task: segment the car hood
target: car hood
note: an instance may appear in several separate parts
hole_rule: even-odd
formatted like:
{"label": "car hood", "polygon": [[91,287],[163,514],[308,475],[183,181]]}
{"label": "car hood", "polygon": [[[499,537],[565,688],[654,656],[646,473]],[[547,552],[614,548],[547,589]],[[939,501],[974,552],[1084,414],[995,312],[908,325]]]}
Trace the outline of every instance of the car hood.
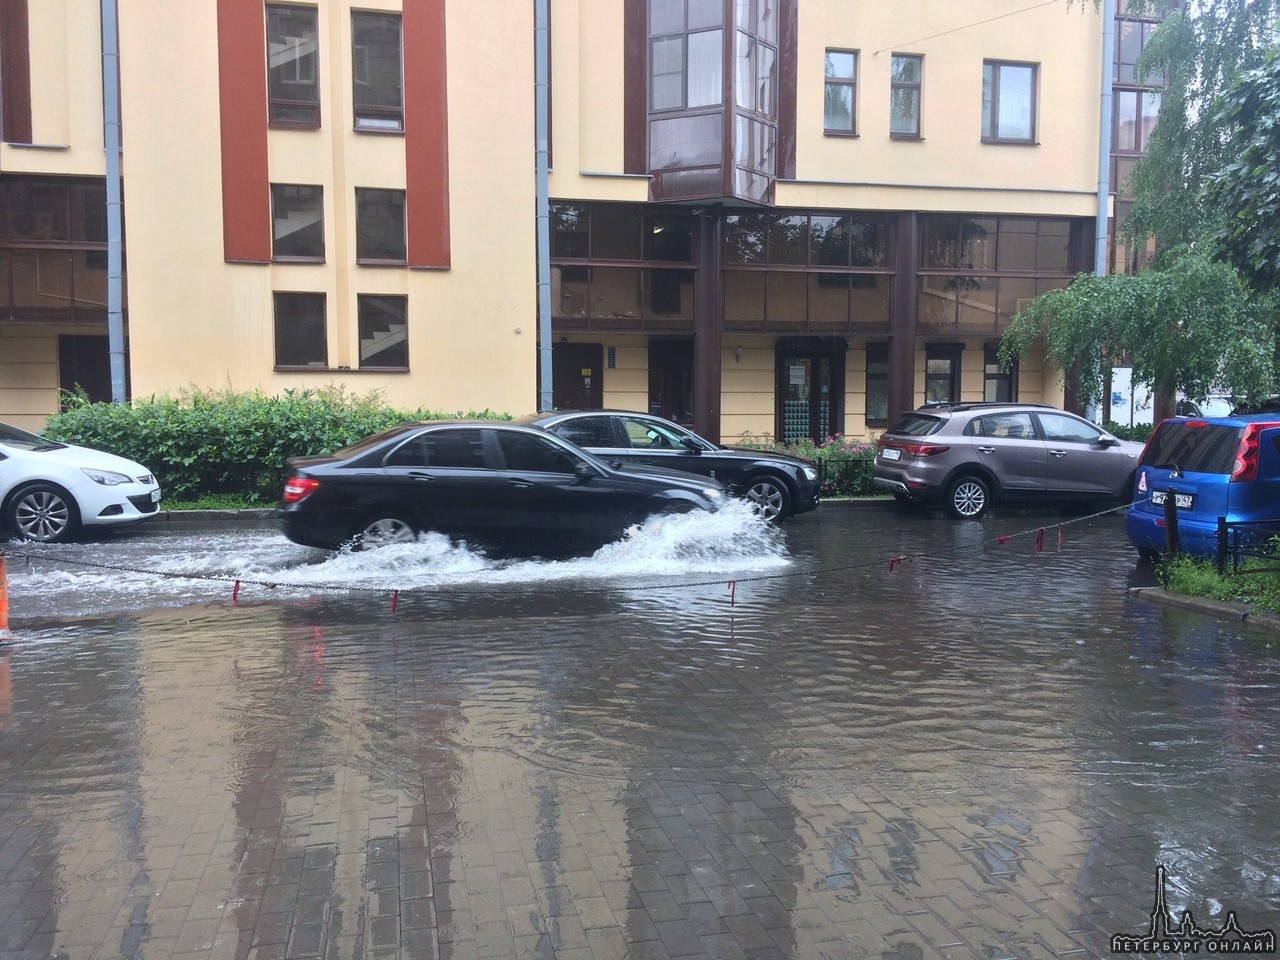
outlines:
{"label": "car hood", "polygon": [[795,456],[770,450],[764,450],[742,447],[722,446],[716,450],[719,455],[728,455],[744,459],[758,459],[763,457],[773,461],[786,461],[798,467],[806,466],[817,466],[814,462]]}
{"label": "car hood", "polygon": [[667,486],[679,486],[698,491],[710,488],[723,491],[723,485],[718,481],[699,474],[664,467],[638,463],[624,463],[604,456],[600,458],[613,473],[631,478],[646,479]]}
{"label": "car hood", "polygon": [[107,470],[123,473],[133,478],[151,474],[150,470],[137,462],[103,451],[72,445],[66,445],[58,449],[50,450],[34,450],[6,447],[0,447],[7,454],[16,458],[22,458],[29,462],[39,462],[54,463],[70,469],[83,468]]}

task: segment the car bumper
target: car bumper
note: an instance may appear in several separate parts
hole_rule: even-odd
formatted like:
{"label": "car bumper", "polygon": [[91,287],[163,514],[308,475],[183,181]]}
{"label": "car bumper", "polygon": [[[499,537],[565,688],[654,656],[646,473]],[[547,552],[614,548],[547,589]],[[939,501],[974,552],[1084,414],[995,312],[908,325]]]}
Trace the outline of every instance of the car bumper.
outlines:
{"label": "car bumper", "polygon": [[156,485],[123,484],[115,487],[108,487],[97,484],[78,485],[71,492],[75,500],[83,526],[116,526],[134,524],[154,516],[159,512],[160,488]]}
{"label": "car bumper", "polygon": [[[1125,525],[1126,533],[1131,544],[1140,551],[1165,552],[1168,546],[1168,531],[1163,517],[1132,509],[1126,514]],[[1215,557],[1217,553],[1217,524],[1179,517],[1177,530],[1179,552],[1201,557]]]}

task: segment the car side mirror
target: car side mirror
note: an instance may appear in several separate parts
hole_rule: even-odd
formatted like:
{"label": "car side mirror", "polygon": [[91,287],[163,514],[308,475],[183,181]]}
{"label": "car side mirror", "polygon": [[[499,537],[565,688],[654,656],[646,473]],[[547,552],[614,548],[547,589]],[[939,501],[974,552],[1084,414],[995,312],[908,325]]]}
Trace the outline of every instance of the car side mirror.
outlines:
{"label": "car side mirror", "polygon": [[681,447],[688,452],[695,454],[702,454],[702,448],[696,441],[689,437],[685,437],[681,439]]}
{"label": "car side mirror", "polygon": [[597,476],[595,469],[587,461],[579,460],[575,462],[574,473],[577,483],[586,483]]}
{"label": "car side mirror", "polygon": [[1099,437],[1098,444],[1103,447],[1111,447],[1118,446],[1120,442],[1117,438],[1107,435]]}

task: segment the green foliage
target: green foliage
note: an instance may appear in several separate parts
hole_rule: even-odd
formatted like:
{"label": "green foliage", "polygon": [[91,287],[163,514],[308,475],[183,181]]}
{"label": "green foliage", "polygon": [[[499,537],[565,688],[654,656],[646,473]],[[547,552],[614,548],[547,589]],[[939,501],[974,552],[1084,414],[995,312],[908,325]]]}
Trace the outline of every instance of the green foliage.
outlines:
{"label": "green foliage", "polygon": [[1149,138],[1146,152],[1135,168],[1128,187],[1135,200],[1133,212],[1124,229],[1132,238],[1154,237],[1162,257],[1213,233],[1219,220],[1233,213],[1209,200],[1205,187],[1236,155],[1237,146],[1226,128],[1230,120],[1215,108],[1215,100],[1241,76],[1261,66],[1275,43],[1274,29],[1280,10],[1279,0],[1203,0],[1189,13],[1183,0],[1132,0],[1122,9],[1131,14],[1165,17],[1147,44],[1136,68],[1146,83],[1162,88],[1158,122]]}
{"label": "green foliage", "polygon": [[1154,424],[1138,424],[1130,426],[1111,421],[1106,424],[1104,428],[1114,436],[1120,439],[1144,443],[1149,439],[1154,429]]}
{"label": "green foliage", "polygon": [[286,457],[328,453],[401,422],[458,416],[509,419],[509,415],[489,412],[463,414],[397,410],[385,406],[377,392],[357,398],[339,388],[287,390],[281,396],[223,391],[187,390],[176,398],[154,397],[125,405],[88,402],[83,395],[65,395],[63,412],[50,417],[43,435],[53,439],[102,449],[146,464],[156,475],[168,500],[189,501],[212,495],[234,494],[251,503],[271,503],[279,498]]}
{"label": "green foliage", "polygon": [[757,437],[743,435],[738,445],[763,450],[772,450],[821,464],[824,472],[823,496],[868,496],[882,493],[871,481],[875,451],[875,440],[861,440],[838,435],[819,443],[806,439],[787,444],[774,443],[769,436]]}
{"label": "green foliage", "polygon": [[1227,133],[1229,161],[1208,177],[1207,194],[1210,206],[1221,215],[1213,238],[1223,256],[1261,292],[1280,286],[1280,106],[1280,52],[1272,48],[1262,65],[1239,75],[1221,96],[1214,122]]}
{"label": "green foliage", "polygon": [[1246,602],[1259,609],[1280,610],[1280,574],[1272,570],[1223,576],[1218,575],[1215,564],[1206,560],[1188,557],[1176,557],[1162,564],[1160,574],[1166,589],[1180,594],[1218,600]]}
{"label": "green foliage", "polygon": [[1001,362],[1007,365],[1025,354],[1042,336],[1047,358],[1061,369],[1079,371],[1081,400],[1086,403],[1099,401],[1111,359],[1127,354],[1131,360],[1134,382],[1172,392],[1180,390],[1195,401],[1224,390],[1234,396],[1252,398],[1270,394],[1275,374],[1276,298],[1255,297],[1243,279],[1228,265],[1212,261],[1201,252],[1190,250],[1171,260],[1167,269],[1147,271],[1136,275],[1078,276],[1069,287],[1043,294],[1012,319],[1000,343]]}

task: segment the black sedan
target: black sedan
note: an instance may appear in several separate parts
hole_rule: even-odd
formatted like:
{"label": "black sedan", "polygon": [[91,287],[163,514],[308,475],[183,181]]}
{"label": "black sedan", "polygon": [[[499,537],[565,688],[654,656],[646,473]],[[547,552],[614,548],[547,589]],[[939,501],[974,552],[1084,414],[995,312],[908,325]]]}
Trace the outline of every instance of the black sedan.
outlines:
{"label": "black sedan", "polygon": [[645,463],[700,474],[723,482],[731,494],[751,500],[759,513],[768,519],[778,520],[817,508],[822,484],[820,467],[805,460],[773,452],[717,445],[673,422],[647,414],[606,410],[547,413],[524,417],[520,422],[543,428],[588,450],[611,463]]}
{"label": "black sedan", "polygon": [[280,515],[286,537],[300,544],[331,549],[350,544],[359,548],[414,540],[419,533],[433,531],[507,555],[568,556],[591,551],[619,537],[628,527],[654,514],[718,508],[722,495],[721,485],[704,477],[639,465],[627,469],[612,466],[554,435],[526,426],[496,421],[434,421],[399,425],[330,455],[289,459]]}

